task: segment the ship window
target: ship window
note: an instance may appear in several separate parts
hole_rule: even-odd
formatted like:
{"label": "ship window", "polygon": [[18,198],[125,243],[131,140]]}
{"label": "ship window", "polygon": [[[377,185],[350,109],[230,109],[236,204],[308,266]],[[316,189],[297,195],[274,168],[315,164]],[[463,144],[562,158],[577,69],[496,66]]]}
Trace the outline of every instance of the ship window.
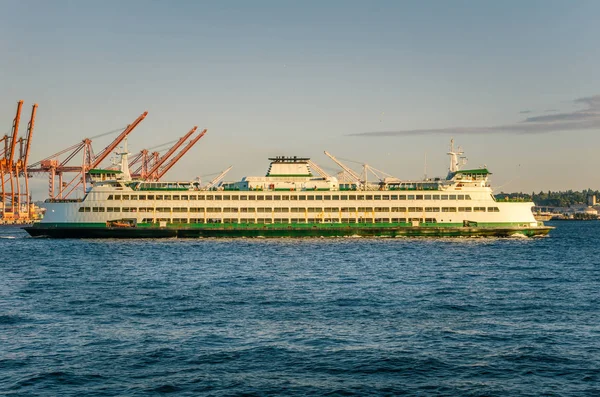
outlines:
{"label": "ship window", "polygon": [[486,208],[484,207],[473,207],[473,212],[485,212],[486,210]]}
{"label": "ship window", "polygon": [[135,207],[123,207],[122,210],[122,212],[137,212],[137,208]]}
{"label": "ship window", "polygon": [[248,196],[248,200],[256,200],[256,196],[252,194]]}
{"label": "ship window", "polygon": [[347,195],[341,195],[340,198],[342,200],[348,200],[349,196]]}
{"label": "ship window", "polygon": [[458,212],[472,212],[472,208],[470,207],[458,207]]}
{"label": "ship window", "polygon": [[499,212],[499,208],[497,207],[488,207],[488,212]]}
{"label": "ship window", "polygon": [[89,212],[91,211],[90,207],[80,207],[78,211],[81,212]]}
{"label": "ship window", "polygon": [[372,212],[374,211],[373,207],[359,207],[358,210],[360,212]]}
{"label": "ship window", "polygon": [[218,201],[222,200],[222,195],[215,195],[214,198],[214,200]]}
{"label": "ship window", "polygon": [[464,200],[465,196],[463,195],[457,195],[457,199],[460,200]]}
{"label": "ship window", "polygon": [[339,212],[339,208],[333,207],[328,207],[330,208],[325,208],[325,212],[333,213],[334,212]]}
{"label": "ship window", "polygon": [[294,207],[295,208],[291,208],[291,212],[294,213],[301,213],[305,211],[305,209],[304,208],[300,208]]}
{"label": "ship window", "polygon": [[109,195],[107,199],[108,200],[113,200],[113,195]]}
{"label": "ship window", "polygon": [[307,198],[307,200],[314,200],[315,198],[315,196],[313,195],[308,195]]}
{"label": "ship window", "polygon": [[197,224],[200,223],[204,223],[203,219],[199,218],[190,218],[189,221],[189,223],[193,223]]}
{"label": "ship window", "polygon": [[257,195],[256,198],[256,200],[264,200],[264,195]]}
{"label": "ship window", "polygon": [[440,199],[440,195],[432,195],[432,199],[434,200],[438,200]]}
{"label": "ship window", "polygon": [[456,207],[442,207],[442,212],[457,212]]}
{"label": "ship window", "polygon": [[114,198],[116,200],[121,200],[121,195],[115,195]]}
{"label": "ship window", "polygon": [[188,196],[186,195],[182,195],[181,198],[181,200],[188,200]]}
{"label": "ship window", "polygon": [[323,200],[323,196],[321,195],[316,195],[315,198],[315,200]]}
{"label": "ship window", "polygon": [[471,200],[471,199],[470,195],[465,195],[465,200]]}
{"label": "ship window", "polygon": [[409,207],[408,210],[408,212],[423,212],[423,208],[421,207]]}
{"label": "ship window", "polygon": [[265,198],[265,200],[273,200],[273,196],[271,195],[266,195]]}
{"label": "ship window", "polygon": [[245,213],[253,213],[255,212],[255,208],[242,208],[241,207],[240,212]]}
{"label": "ship window", "polygon": [[322,198],[325,200],[331,200],[331,196],[327,195],[326,195]]}
{"label": "ship window", "polygon": [[187,223],[187,219],[185,218],[173,218],[172,222],[175,223]]}
{"label": "ship window", "polygon": [[188,209],[183,207],[174,207],[173,210],[173,212],[177,212],[181,213],[184,212],[188,212]]}
{"label": "ship window", "polygon": [[375,223],[389,223],[389,218],[375,218]]}
{"label": "ship window", "polygon": [[449,195],[449,199],[452,200],[456,200],[457,198],[457,196],[455,195]]}
{"label": "ship window", "polygon": [[198,198],[198,196],[196,195],[190,195],[189,198],[189,200],[197,200]]}
{"label": "ship window", "polygon": [[270,212],[273,210],[270,208],[257,208],[257,212],[262,213]]}
{"label": "ship window", "polygon": [[283,200],[289,200],[290,198],[290,196],[288,195],[282,195],[281,198]]}
{"label": "ship window", "polygon": [[311,213],[318,213],[322,212],[322,208],[310,207],[309,209],[308,207],[308,212]]}
{"label": "ship window", "polygon": [[248,198],[248,196],[246,195],[241,195],[240,197],[239,195],[239,200],[247,200]]}
{"label": "ship window", "polygon": [[146,200],[146,195],[140,195],[138,196],[139,200]]}
{"label": "ship window", "polygon": [[122,195],[122,200],[129,200],[129,195]]}
{"label": "ship window", "polygon": [[416,195],[415,198],[417,200],[423,200],[423,195]]}
{"label": "ship window", "polygon": [[156,195],[156,200],[163,200],[163,195]]}
{"label": "ship window", "polygon": [[356,212],[356,207],[342,207],[341,210],[343,212]]}
{"label": "ship window", "polygon": [[166,207],[157,207],[156,210],[156,212],[170,212],[170,208]]}
{"label": "ship window", "polygon": [[404,223],[406,222],[406,218],[393,218],[392,217],[391,222],[396,223]]}
{"label": "ship window", "polygon": [[281,196],[279,195],[274,195],[273,198],[275,201],[279,201],[281,200]]}
{"label": "ship window", "polygon": [[377,212],[389,212],[390,210],[389,208],[385,207],[376,207],[375,210]]}
{"label": "ship window", "polygon": [[219,213],[221,212],[221,208],[207,208],[206,211],[210,213]]}
{"label": "ship window", "polygon": [[390,196],[388,195],[382,195],[382,200],[390,200]]}
{"label": "ship window", "polygon": [[406,207],[392,207],[391,210],[391,212],[406,212]]}
{"label": "ship window", "polygon": [[425,210],[425,212],[440,212],[440,208],[438,207],[426,207]]}
{"label": "ship window", "polygon": [[298,196],[299,200],[303,201],[306,200],[306,195],[300,195]]}
{"label": "ship window", "polygon": [[207,200],[213,200],[213,196],[211,195],[206,195],[205,198]]}
{"label": "ship window", "polygon": [[406,195],[399,195],[399,200],[406,200]]}
{"label": "ship window", "polygon": [[373,198],[375,200],[381,200],[381,195],[374,195]]}
{"label": "ship window", "polygon": [[269,224],[271,223],[271,219],[269,218],[258,218],[257,221],[257,223],[262,224]]}
{"label": "ship window", "polygon": [[298,196],[296,195],[291,195],[290,198],[290,200],[298,200]]}
{"label": "ship window", "polygon": [[366,200],[373,200],[373,195],[366,195]]}
{"label": "ship window", "polygon": [[390,196],[391,200],[396,200],[398,199],[398,195],[392,195]]}
{"label": "ship window", "polygon": [[107,207],[107,212],[120,212],[120,208],[118,207]]}
{"label": "ship window", "polygon": [[431,200],[432,196],[430,195],[424,195],[424,199],[427,200]]}
{"label": "ship window", "polygon": [[223,221],[223,223],[230,224],[237,223],[237,219],[231,218],[224,218]]}
{"label": "ship window", "polygon": [[[180,196],[178,195],[173,195],[172,198],[173,196],[173,200],[180,200]],[[133,200],[133,195],[132,198]]]}
{"label": "ship window", "polygon": [[289,212],[289,208],[274,208],[274,212],[277,213],[285,213]]}
{"label": "ship window", "polygon": [[364,218],[361,220],[359,220],[360,222],[365,223],[373,223],[374,219],[373,221],[373,218]]}
{"label": "ship window", "polygon": [[148,196],[148,200],[154,200],[155,198],[155,196],[153,195],[148,195],[147,198]]}
{"label": "ship window", "polygon": [[204,212],[204,208],[196,207],[192,207],[188,210],[193,213]]}
{"label": "ship window", "polygon": [[92,212],[105,212],[105,208],[103,207],[92,207]]}
{"label": "ship window", "polygon": [[222,198],[222,200],[227,201],[229,201],[233,198],[229,195],[223,195]]}
{"label": "ship window", "polygon": [[199,195],[198,198],[198,200],[205,200],[205,196],[203,195]]}
{"label": "ship window", "polygon": [[425,218],[425,223],[437,223],[437,222],[436,218]]}
{"label": "ship window", "polygon": [[415,199],[415,195],[408,195],[407,198],[409,200],[413,200]]}
{"label": "ship window", "polygon": [[448,195],[441,195],[441,200],[448,200]]}
{"label": "ship window", "polygon": [[339,200],[340,198],[340,196],[338,195],[335,195],[331,196],[331,199],[334,200]]}

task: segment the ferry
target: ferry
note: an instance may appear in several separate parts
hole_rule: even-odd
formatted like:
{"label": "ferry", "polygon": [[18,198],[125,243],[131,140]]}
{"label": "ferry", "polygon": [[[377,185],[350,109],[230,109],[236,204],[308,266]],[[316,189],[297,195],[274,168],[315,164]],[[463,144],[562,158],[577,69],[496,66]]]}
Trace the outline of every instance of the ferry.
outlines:
{"label": "ferry", "polygon": [[117,169],[92,169],[86,174],[91,183],[82,199],[46,199],[45,204],[46,211],[43,219],[24,229],[33,237],[72,238],[147,238],[254,237],[393,237],[434,236],[438,237],[511,236],[544,236],[553,228],[535,219],[532,210],[533,202],[496,200],[489,182],[490,173],[487,168],[462,169],[462,150],[454,150],[453,142],[449,151],[450,165],[447,177],[410,181],[387,177],[370,183],[357,177],[350,181],[328,175],[307,157],[272,157],[266,176],[244,178],[235,182],[222,183],[217,187],[203,187],[198,181],[156,182],[132,178],[129,170],[127,149],[122,151]]}

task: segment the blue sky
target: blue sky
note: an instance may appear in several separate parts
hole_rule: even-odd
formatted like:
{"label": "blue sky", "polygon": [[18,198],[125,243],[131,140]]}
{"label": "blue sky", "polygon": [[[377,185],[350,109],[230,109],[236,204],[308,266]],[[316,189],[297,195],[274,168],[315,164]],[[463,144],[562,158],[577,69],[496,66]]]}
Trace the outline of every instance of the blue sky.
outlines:
{"label": "blue sky", "polygon": [[[324,149],[342,158],[366,162],[401,178],[421,178],[426,154],[429,175],[445,175],[448,163],[445,153],[451,135],[464,148],[472,166],[487,165],[494,173],[494,185],[505,191],[599,188],[597,175],[600,122],[595,122],[600,107],[576,99],[600,96],[600,53],[598,49],[600,2],[592,1],[251,1],[96,1],[0,1],[0,124],[0,134],[9,133],[17,99],[25,99],[27,114],[33,101],[40,104],[31,158],[35,161],[83,139],[127,125],[146,109],[149,117],[129,136],[131,152],[172,140],[185,134],[195,124],[209,132],[168,175],[169,179],[191,179],[234,166],[227,179],[265,173],[270,155],[306,155],[332,170],[336,166],[322,154]],[[584,124],[555,128],[557,120],[583,115]],[[548,123],[533,129],[520,127],[527,118]],[[36,198],[44,198],[46,181],[36,181]],[[111,139],[93,141],[98,153]]]}

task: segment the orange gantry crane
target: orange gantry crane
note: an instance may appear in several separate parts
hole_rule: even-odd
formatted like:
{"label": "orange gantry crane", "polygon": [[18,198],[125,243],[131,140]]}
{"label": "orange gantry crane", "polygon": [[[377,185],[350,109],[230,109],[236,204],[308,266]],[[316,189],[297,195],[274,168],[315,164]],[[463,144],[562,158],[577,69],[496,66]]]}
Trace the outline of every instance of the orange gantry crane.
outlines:
{"label": "orange gantry crane", "polygon": [[[30,207],[30,198],[27,173],[23,171],[26,168],[30,150],[36,112],[38,105],[34,104],[32,108],[31,118],[28,124],[26,138],[18,137],[21,114],[24,101],[20,100],[17,104],[17,108],[16,115],[14,119],[10,136],[6,135],[0,139],[3,144],[3,148],[0,152],[0,218],[4,220],[21,219],[29,219],[31,214]],[[24,192],[21,192],[20,176],[24,176],[25,185]],[[23,206],[23,202],[27,203],[24,210]]]}
{"label": "orange gantry crane", "polygon": [[[93,138],[116,132],[114,131],[91,138],[87,138],[76,144],[59,152],[45,158],[31,165],[27,171],[30,173],[48,173],[49,189],[48,193],[50,198],[67,198],[77,188],[82,185],[85,192],[87,185],[86,174],[90,169],[97,168],[126,137],[144,120],[148,113],[147,111],[139,116],[133,123],[129,125],[105,148],[97,155],[94,154],[91,144]],[[68,165],[74,157],[81,153],[83,157],[81,165]],[[63,173],[77,173],[67,184],[63,182]],[[58,176],[58,189],[55,189],[56,176]],[[69,153],[61,162],[58,158]]]}
{"label": "orange gantry crane", "polygon": [[186,146],[181,149],[174,157],[170,158],[185,142],[189,138],[196,132],[198,127],[194,126],[188,133],[181,138],[162,156],[155,161],[154,161],[152,166],[147,172],[146,177],[141,179],[149,181],[159,181],[179,160],[193,145],[206,134],[207,130],[205,129],[199,134],[188,142]]}

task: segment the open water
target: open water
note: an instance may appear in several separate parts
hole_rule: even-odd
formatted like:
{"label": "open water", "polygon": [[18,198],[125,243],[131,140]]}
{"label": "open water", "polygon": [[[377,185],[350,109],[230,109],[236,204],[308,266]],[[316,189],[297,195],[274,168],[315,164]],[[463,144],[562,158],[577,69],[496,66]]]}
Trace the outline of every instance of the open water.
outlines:
{"label": "open water", "polygon": [[0,227],[0,395],[63,396],[229,395],[335,395],[600,396],[600,222],[559,222],[550,237],[527,239],[346,239],[134,240],[57,240],[28,238],[19,228]]}

